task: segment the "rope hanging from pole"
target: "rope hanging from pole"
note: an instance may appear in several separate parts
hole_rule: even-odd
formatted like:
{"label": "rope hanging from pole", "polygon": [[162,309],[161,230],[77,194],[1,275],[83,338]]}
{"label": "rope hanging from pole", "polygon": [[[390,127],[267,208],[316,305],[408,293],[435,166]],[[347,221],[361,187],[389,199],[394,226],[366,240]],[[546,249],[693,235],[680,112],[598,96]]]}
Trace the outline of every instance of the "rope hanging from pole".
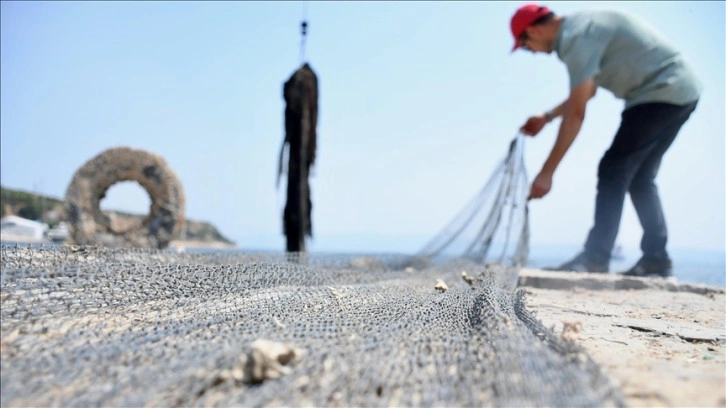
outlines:
{"label": "rope hanging from pole", "polygon": [[303,1],[303,15],[301,25],[301,34],[300,57],[300,64],[303,64],[305,61],[305,45],[308,25],[306,15],[306,5],[307,5],[306,1]]}

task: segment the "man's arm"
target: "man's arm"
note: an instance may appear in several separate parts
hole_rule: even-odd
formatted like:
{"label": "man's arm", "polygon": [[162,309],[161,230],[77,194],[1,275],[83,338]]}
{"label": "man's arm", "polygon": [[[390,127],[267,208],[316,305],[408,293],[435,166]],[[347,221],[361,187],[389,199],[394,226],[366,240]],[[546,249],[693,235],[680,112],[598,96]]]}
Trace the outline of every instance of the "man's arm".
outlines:
{"label": "man's arm", "polygon": [[[576,91],[573,90],[568,98],[560,104],[553,108],[543,114],[543,116],[548,117],[549,121],[550,121],[558,117],[563,116],[568,102],[572,98],[572,94]],[[588,98],[588,100],[595,96],[597,88],[591,80],[583,83],[582,86],[589,82],[592,82],[592,87],[591,94]]]}
{"label": "man's arm", "polygon": [[547,122],[549,122],[554,119],[563,115],[566,106],[569,99],[570,98],[568,98],[560,104],[553,108],[543,114],[547,120]]}
{"label": "man's arm", "polygon": [[584,120],[587,102],[594,96],[596,89],[595,82],[591,79],[582,83],[572,90],[570,95],[567,100],[551,111],[552,114],[559,113],[563,117],[555,143],[551,151],[540,172],[533,182],[529,198],[540,198],[547,194],[551,188],[552,181],[552,177],[559,164],[578,134]]}
{"label": "man's arm", "polygon": [[589,100],[594,94],[595,86],[593,80],[588,80],[573,89],[567,101],[562,108],[562,115],[563,117],[555,144],[550,154],[543,167],[543,170],[553,174],[560,162],[578,134],[585,117],[586,105]]}
{"label": "man's arm", "polygon": [[[570,98],[569,98],[550,110],[542,114],[531,116],[520,129],[521,132],[529,136],[535,136],[544,128],[546,124],[558,117],[563,116],[565,110]],[[594,96],[597,88],[593,86],[592,94],[590,98]]]}

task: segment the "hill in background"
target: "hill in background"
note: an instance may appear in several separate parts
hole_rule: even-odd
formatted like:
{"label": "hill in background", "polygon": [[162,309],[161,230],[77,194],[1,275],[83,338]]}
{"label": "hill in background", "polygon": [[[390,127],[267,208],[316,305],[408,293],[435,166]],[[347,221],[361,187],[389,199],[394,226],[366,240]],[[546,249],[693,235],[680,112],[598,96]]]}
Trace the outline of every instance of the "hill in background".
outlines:
{"label": "hill in background", "polygon": [[[33,220],[45,222],[52,228],[65,219],[64,201],[56,198],[36,194],[28,192],[0,187],[0,207],[3,216],[14,215]],[[217,228],[209,223],[186,219],[186,235],[185,240],[203,243],[221,243],[231,245],[235,243],[222,235]],[[116,218],[139,219],[145,218],[147,214],[135,214],[119,211],[101,211],[106,214],[113,214]]]}

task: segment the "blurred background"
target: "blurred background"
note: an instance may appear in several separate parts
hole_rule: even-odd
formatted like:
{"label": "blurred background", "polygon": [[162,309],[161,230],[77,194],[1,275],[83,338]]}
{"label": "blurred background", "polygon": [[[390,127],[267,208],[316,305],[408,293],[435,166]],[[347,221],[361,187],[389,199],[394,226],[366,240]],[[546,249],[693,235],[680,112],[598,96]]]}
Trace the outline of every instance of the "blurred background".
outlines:
{"label": "blurred background", "polygon": [[[160,154],[181,179],[187,198],[187,217],[209,222],[244,250],[283,250],[282,211],[286,200],[284,183],[276,187],[277,158],[284,135],[282,84],[306,60],[319,77],[318,156],[311,175],[313,238],[308,244],[309,251],[342,252],[415,252],[430,240],[483,186],[527,117],[555,106],[568,95],[568,72],[555,55],[511,54],[510,17],[521,2],[45,2],[1,2],[0,75],[0,183],[4,186],[62,199],[75,171],[92,157],[111,147],[128,146]],[[558,15],[590,8],[616,8],[637,14],[659,30],[692,63],[705,88],[700,104],[664,159],[658,181],[670,231],[669,247],[679,262],[709,260],[723,274],[726,221],[725,135],[726,5],[719,2],[546,2]],[[597,165],[617,129],[623,103],[602,89],[589,105],[584,127],[556,173],[552,192],[544,199],[530,203],[532,263],[561,262],[579,250],[592,223]],[[151,199],[137,183],[125,182],[111,186],[101,208],[146,214]],[[617,241],[627,262],[637,260],[642,229],[628,200]],[[557,121],[533,139],[527,139],[524,153],[530,178],[537,173],[555,141]],[[305,55],[301,55],[300,23],[305,18],[309,24]]]}

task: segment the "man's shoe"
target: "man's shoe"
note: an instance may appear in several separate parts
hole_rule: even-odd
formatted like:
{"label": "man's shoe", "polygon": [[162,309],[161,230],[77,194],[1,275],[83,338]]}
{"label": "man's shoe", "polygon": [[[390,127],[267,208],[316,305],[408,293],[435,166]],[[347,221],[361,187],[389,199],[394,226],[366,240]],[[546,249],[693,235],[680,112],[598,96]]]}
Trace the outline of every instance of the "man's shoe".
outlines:
{"label": "man's shoe", "polygon": [[608,263],[596,262],[589,257],[586,252],[582,252],[571,260],[559,266],[555,267],[544,268],[545,270],[556,271],[590,272],[595,273],[606,273],[609,271],[609,267]]}
{"label": "man's shoe", "polygon": [[671,259],[656,259],[641,257],[633,267],[626,271],[619,273],[620,275],[634,277],[648,277],[669,278],[673,278],[673,267]]}

